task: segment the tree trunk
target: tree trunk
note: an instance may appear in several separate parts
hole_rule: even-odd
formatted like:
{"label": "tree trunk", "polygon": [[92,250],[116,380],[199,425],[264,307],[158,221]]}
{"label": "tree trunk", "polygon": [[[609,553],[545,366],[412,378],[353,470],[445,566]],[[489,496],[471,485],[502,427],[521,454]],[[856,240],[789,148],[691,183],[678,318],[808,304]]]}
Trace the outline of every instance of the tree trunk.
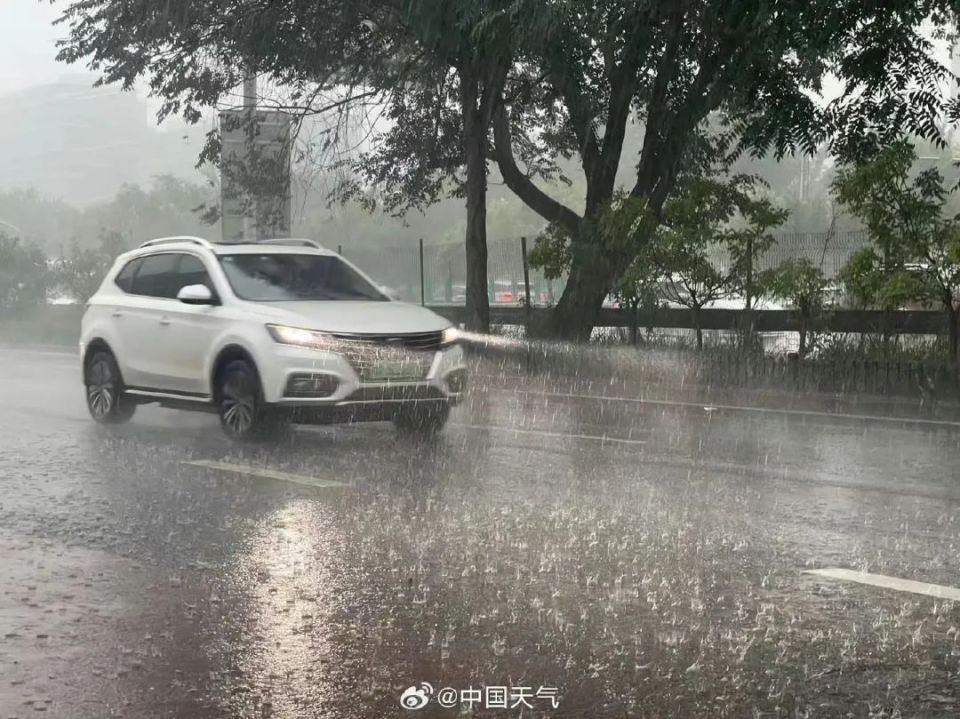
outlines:
{"label": "tree trunk", "polygon": [[890,355],[890,348],[892,335],[891,326],[891,309],[885,309],[883,314],[882,323],[882,336],[881,340],[882,344],[882,355],[884,360],[888,360]]}
{"label": "tree trunk", "polygon": [[693,307],[691,310],[696,336],[697,348],[699,350],[703,350],[704,343],[703,340],[703,332],[701,324],[701,316],[699,307]]}
{"label": "tree trunk", "polygon": [[753,293],[753,241],[751,235],[747,241],[745,295],[745,306],[743,318],[743,324],[741,341],[743,352],[752,352],[753,348],[753,306],[754,302]]}
{"label": "tree trunk", "polygon": [[955,307],[952,302],[946,307],[949,331],[949,349],[951,361],[955,365],[960,364],[960,308]]}
{"label": "tree trunk", "polygon": [[463,139],[466,168],[466,202],[467,214],[465,244],[466,266],[466,327],[469,331],[485,333],[489,332],[490,311],[489,307],[487,267],[488,263],[486,229],[486,195],[487,187],[486,142],[487,129],[476,106],[477,98],[476,85],[463,79],[463,114],[464,120]]}
{"label": "tree trunk", "polygon": [[[604,300],[613,282],[613,270],[606,261],[596,257],[591,260],[582,255],[575,254],[571,267],[569,277],[560,299],[552,313],[547,327],[541,328],[540,333],[561,341],[576,342],[587,342],[590,338]],[[600,250],[595,245],[592,250]]]}
{"label": "tree trunk", "polygon": [[[602,237],[581,234],[573,243],[573,254],[569,277],[560,300],[552,314],[547,331],[551,337],[564,341],[585,342],[589,340],[605,299],[621,273],[628,268],[636,256],[632,252],[604,249]],[[591,233],[590,226],[595,223],[597,215],[607,206],[612,195],[612,189],[610,194],[603,196],[595,196],[596,207],[593,215],[588,212],[586,221],[580,224],[579,233]],[[644,231],[647,235],[637,240],[641,243],[650,242],[657,225],[652,222]],[[658,217],[663,198],[650,200],[654,203],[651,209]]]}
{"label": "tree trunk", "polygon": [[798,354],[800,358],[804,358],[807,351],[807,343],[808,331],[812,324],[812,308],[810,304],[802,300],[798,303],[799,317],[799,341]]}

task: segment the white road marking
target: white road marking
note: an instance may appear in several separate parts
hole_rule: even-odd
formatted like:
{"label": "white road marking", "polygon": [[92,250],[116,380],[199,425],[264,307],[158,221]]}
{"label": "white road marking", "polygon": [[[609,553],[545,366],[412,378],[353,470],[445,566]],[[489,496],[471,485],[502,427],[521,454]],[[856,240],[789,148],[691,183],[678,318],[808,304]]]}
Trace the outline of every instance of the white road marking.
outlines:
{"label": "white road marking", "polygon": [[883,575],[875,574],[840,568],[822,568],[824,569],[808,570],[803,573],[828,578],[849,581],[904,592],[908,592],[947,600],[960,601],[960,588],[951,587],[914,581]]}
{"label": "white road marking", "polygon": [[960,421],[940,420],[899,416],[889,416],[831,412],[825,411],[733,405],[710,405],[709,409],[700,402],[638,398],[558,392],[547,392],[517,389],[513,390],[498,389],[497,392],[513,394],[521,394],[568,399],[584,399],[617,402],[693,408],[710,411],[720,410],[828,418],[861,420],[902,424],[917,424],[960,428]]}
{"label": "white road marking", "polygon": [[632,445],[646,445],[648,441],[613,437],[602,435],[592,435],[564,433],[541,430],[522,429],[489,425],[480,425],[461,423],[451,423],[451,425],[468,429],[492,431],[506,433],[532,435],[566,439],[578,439],[598,441],[602,444],[608,443]]}
{"label": "white road marking", "polygon": [[242,465],[205,460],[184,460],[182,464],[237,474],[245,476],[251,476],[293,483],[301,485],[322,488],[349,488],[351,485],[340,482],[273,470]]}

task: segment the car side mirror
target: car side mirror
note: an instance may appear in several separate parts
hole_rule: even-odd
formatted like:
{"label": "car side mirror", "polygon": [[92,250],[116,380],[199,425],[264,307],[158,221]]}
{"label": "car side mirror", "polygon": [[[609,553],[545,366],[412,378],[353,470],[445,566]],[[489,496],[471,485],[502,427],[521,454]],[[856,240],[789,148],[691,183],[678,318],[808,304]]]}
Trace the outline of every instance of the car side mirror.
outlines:
{"label": "car side mirror", "polygon": [[211,290],[206,286],[201,284],[184,286],[180,289],[177,295],[177,299],[186,304],[195,305],[213,305],[217,303]]}

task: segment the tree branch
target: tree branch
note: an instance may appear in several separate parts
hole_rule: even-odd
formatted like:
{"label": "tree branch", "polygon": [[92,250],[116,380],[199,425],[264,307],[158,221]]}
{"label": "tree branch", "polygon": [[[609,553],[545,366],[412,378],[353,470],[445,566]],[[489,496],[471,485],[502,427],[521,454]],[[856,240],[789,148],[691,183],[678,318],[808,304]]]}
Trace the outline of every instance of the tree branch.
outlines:
{"label": "tree branch", "polygon": [[484,127],[489,126],[498,103],[502,102],[502,91],[505,85],[510,66],[509,59],[509,52],[506,57],[499,60],[490,71],[485,83],[480,97],[479,110]]}
{"label": "tree branch", "polygon": [[494,139],[494,154],[501,174],[506,185],[529,207],[549,222],[562,228],[571,235],[575,235],[579,229],[581,219],[579,215],[538,188],[517,166],[513,153],[509,122],[506,109],[501,100],[497,105],[493,117]]}
{"label": "tree branch", "polygon": [[377,96],[381,93],[376,90],[370,90],[356,95],[352,95],[337,101],[334,101],[319,107],[314,107],[310,101],[304,105],[287,105],[273,101],[268,98],[260,98],[260,102],[266,104],[269,109],[279,111],[290,111],[303,118],[311,116],[321,115],[333,110],[346,106],[361,100]]}
{"label": "tree branch", "polygon": [[[700,59],[696,75],[675,112],[669,114],[666,100],[669,82],[673,73],[661,61],[654,90],[660,97],[655,127],[667,127],[667,132],[650,135],[649,123],[642,151],[637,181],[631,193],[633,197],[648,196],[654,206],[661,204],[672,189],[676,165],[675,159],[683,154],[691,133],[719,102],[727,83],[723,70],[739,66],[744,56],[753,50],[748,47],[737,47],[738,34],[730,31],[711,53],[705,47]],[[665,81],[661,84],[659,70],[666,70]],[[680,40],[679,26],[678,33],[673,36],[674,45]]]}
{"label": "tree branch", "polygon": [[673,14],[668,27],[666,48],[659,61],[647,113],[644,139],[641,151],[636,183],[631,193],[635,197],[639,197],[647,191],[653,180],[652,175],[660,155],[660,149],[656,147],[658,141],[662,141],[666,126],[664,120],[667,114],[667,98],[669,87],[676,77],[678,65],[677,59],[682,38],[684,12],[678,8]]}
{"label": "tree branch", "polygon": [[[578,142],[582,167],[588,179],[594,175],[601,158],[599,144],[594,125],[594,115],[591,109],[591,102],[582,90],[577,79],[580,75],[581,69],[575,65],[572,67],[568,66],[566,57],[561,51],[554,56],[546,58],[551,85],[558,90],[569,113],[569,121]],[[565,43],[559,38],[555,41],[558,47]]]}
{"label": "tree branch", "polygon": [[[629,43],[619,64],[609,70],[608,74],[611,87],[611,93],[608,103],[606,125],[598,164],[595,170],[597,174],[589,184],[597,185],[596,191],[603,197],[609,197],[613,192],[631,107],[637,87],[638,80],[637,75],[647,38],[643,25],[643,14],[637,12]],[[682,18],[682,13],[675,14]]]}

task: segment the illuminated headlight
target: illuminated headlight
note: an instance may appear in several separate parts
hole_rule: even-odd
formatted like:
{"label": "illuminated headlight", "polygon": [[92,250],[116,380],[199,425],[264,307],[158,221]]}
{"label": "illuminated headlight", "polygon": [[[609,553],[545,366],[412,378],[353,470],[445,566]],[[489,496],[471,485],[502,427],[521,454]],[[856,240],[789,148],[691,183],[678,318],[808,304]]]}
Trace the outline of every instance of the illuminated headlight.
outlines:
{"label": "illuminated headlight", "polygon": [[461,336],[459,331],[456,327],[451,327],[443,330],[441,340],[443,345],[446,346],[452,345],[458,342]]}
{"label": "illuminated headlight", "polygon": [[279,343],[304,347],[314,348],[328,345],[331,338],[323,333],[305,329],[273,324],[267,324],[266,327],[272,338]]}

